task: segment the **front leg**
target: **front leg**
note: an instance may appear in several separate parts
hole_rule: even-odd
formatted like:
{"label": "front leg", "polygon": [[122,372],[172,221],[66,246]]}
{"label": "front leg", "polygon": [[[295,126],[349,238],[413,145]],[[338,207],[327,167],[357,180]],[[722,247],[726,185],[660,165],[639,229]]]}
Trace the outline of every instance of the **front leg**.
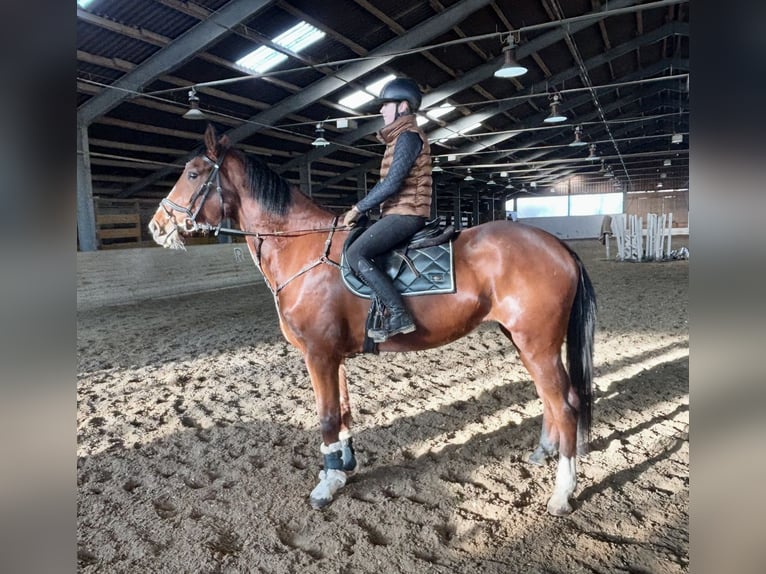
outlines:
{"label": "front leg", "polygon": [[314,354],[306,353],[305,360],[314,391],[322,438],[320,450],[323,456],[323,469],[319,474],[319,482],[310,494],[310,504],[316,509],[322,508],[332,502],[334,496],[346,483],[347,475],[344,469],[343,452],[343,445],[340,439],[341,415],[339,373],[341,360],[330,353],[318,352]]}
{"label": "front leg", "polygon": [[351,426],[352,418],[349,397],[345,364],[341,363],[338,370],[339,381],[341,417],[339,438],[342,446],[342,451],[343,469],[347,474],[347,476],[351,476],[359,470],[359,464],[355,454],[350,426]]}

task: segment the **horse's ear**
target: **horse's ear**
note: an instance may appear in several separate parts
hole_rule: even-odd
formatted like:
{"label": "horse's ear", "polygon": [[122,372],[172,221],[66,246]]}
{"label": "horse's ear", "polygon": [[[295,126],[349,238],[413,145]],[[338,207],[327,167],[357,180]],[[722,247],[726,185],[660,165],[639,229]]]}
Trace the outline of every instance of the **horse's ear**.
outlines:
{"label": "horse's ear", "polygon": [[229,137],[225,134],[220,137],[219,142],[221,148],[227,148],[230,146],[230,142]]}
{"label": "horse's ear", "polygon": [[210,123],[208,122],[204,137],[204,141],[207,153],[208,156],[212,159],[217,159],[217,150],[218,146],[216,132],[215,127]]}

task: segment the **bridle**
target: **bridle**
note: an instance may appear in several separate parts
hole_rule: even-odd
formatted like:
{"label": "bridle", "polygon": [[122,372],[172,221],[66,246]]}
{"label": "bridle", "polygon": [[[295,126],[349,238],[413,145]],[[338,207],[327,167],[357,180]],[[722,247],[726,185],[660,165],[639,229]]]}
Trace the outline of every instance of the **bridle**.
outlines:
{"label": "bridle", "polygon": [[[177,230],[181,230],[181,226],[176,222],[172,212],[179,212],[185,215],[183,226],[183,232],[193,232],[197,231],[212,232],[217,236],[220,232],[226,235],[255,236],[255,248],[254,259],[256,266],[264,277],[265,281],[278,303],[277,295],[284,287],[295,279],[321,264],[325,263],[340,268],[340,264],[328,258],[334,232],[338,229],[338,216],[334,217],[329,227],[287,231],[278,231],[262,233],[226,228],[222,227],[225,214],[224,203],[220,181],[220,168],[225,156],[225,151],[218,163],[205,155],[201,156],[206,162],[210,163],[213,167],[206,180],[195,192],[190,199],[188,207],[184,207],[174,202],[167,197],[161,200],[160,204],[168,216],[175,225]],[[280,285],[272,286],[262,269],[261,262],[261,247],[265,237],[290,236],[329,231],[321,256],[298,271]],[[217,225],[197,223],[196,218],[208,197],[214,183],[220,201],[221,211],[221,216]],[[199,198],[199,205],[193,210],[194,206]]]}
{"label": "bridle", "polygon": [[[223,162],[225,156],[225,152],[219,163],[211,159],[206,155],[200,156],[207,162],[212,164],[213,168],[208,175],[207,179],[195,192],[190,199],[188,207],[184,207],[174,202],[167,197],[161,200],[160,204],[163,208],[168,216],[175,224],[178,229],[180,227],[172,216],[173,211],[179,212],[187,216],[184,220],[183,227],[184,232],[191,232],[202,231],[207,232],[214,231],[216,236],[221,229],[221,226],[224,219],[224,203],[220,181],[220,166]],[[207,199],[213,184],[215,184],[215,189],[220,201],[221,215],[219,222],[216,226],[208,224],[201,224],[196,221],[197,216],[201,210]],[[197,207],[193,212],[192,209],[199,198],[201,198]]]}

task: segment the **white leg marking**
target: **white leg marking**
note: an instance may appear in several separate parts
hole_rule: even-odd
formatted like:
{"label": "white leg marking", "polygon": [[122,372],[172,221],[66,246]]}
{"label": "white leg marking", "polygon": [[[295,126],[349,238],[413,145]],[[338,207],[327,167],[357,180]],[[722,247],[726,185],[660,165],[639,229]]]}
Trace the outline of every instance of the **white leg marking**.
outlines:
{"label": "white leg marking", "polygon": [[560,456],[559,459],[556,478],[556,483],[553,494],[547,504],[547,509],[549,513],[556,516],[560,516],[568,514],[572,512],[572,508],[569,502],[569,498],[574,492],[577,484],[576,469],[576,457],[570,457]]}

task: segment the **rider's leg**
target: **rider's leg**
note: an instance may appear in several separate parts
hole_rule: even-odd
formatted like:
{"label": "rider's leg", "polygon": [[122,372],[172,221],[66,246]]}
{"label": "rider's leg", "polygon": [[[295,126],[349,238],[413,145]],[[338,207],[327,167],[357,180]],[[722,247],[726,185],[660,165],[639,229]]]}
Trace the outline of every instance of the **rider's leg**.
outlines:
{"label": "rider's leg", "polygon": [[388,311],[383,327],[379,330],[371,330],[369,334],[376,342],[381,342],[396,334],[412,332],[416,327],[406,308],[401,295],[393,285],[389,277],[374,264],[374,257],[385,252],[407,240],[425,224],[424,218],[414,216],[390,215],[382,218],[365,231],[348,249],[347,260],[354,271],[376,294]]}

